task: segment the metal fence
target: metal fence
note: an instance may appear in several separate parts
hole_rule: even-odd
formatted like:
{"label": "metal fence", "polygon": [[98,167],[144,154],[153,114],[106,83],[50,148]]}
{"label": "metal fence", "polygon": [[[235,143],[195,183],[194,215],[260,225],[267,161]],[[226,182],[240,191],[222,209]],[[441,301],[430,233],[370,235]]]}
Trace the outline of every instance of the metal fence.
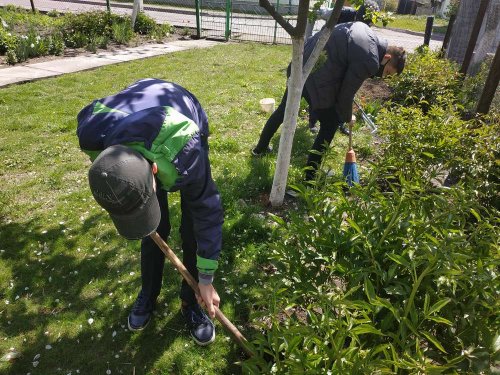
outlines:
{"label": "metal fence", "polygon": [[[143,6],[144,12],[153,18],[159,23],[168,23],[176,27],[190,29],[190,33],[195,33],[201,37],[228,40],[239,40],[281,44],[291,44],[290,36],[282,29],[266,11],[258,5],[258,0],[171,0],[144,0]],[[38,0],[38,4],[49,10],[55,9],[73,11],[106,10],[106,0]],[[296,21],[297,7],[296,0],[276,0],[273,4],[293,25]],[[113,13],[124,14],[131,14],[133,6],[132,0],[112,1],[110,7]]]}
{"label": "metal fence", "polygon": [[[177,27],[187,27],[195,29],[197,34],[201,37],[229,40],[236,40],[255,41],[269,43],[291,43],[289,36],[256,1],[232,0],[145,0],[144,7],[145,12],[160,22],[167,22]],[[274,5],[294,24],[298,7],[290,0],[276,0]]]}

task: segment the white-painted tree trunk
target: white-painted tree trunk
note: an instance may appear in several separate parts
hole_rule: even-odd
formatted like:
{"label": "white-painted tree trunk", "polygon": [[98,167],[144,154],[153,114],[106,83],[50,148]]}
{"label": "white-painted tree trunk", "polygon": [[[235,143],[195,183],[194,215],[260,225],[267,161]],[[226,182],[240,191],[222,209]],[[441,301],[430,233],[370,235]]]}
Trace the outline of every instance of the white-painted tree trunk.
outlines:
{"label": "white-painted tree trunk", "polygon": [[287,180],[294,134],[296,128],[303,87],[307,78],[311,72],[332,33],[335,23],[330,27],[325,27],[320,31],[320,35],[314,48],[305,64],[303,64],[303,58],[304,36],[299,39],[292,38],[292,47],[293,45],[292,57],[291,74],[287,83],[288,93],[282,131],[281,133],[276,166],[270,198],[270,202],[272,206],[280,206],[283,202],[286,190]]}
{"label": "white-painted tree trunk", "polygon": [[286,187],[292,147],[294,135],[297,123],[298,115],[304,82],[303,73],[302,74],[303,60],[304,36],[292,39],[292,54],[291,73],[287,83],[288,93],[284,118],[280,139],[279,147],[276,166],[270,198],[271,206],[278,206],[283,203]]}
{"label": "white-painted tree trunk", "polygon": [[133,7],[133,9],[131,19],[132,29],[134,28],[138,13],[144,11],[143,2],[143,0],[134,0]]}

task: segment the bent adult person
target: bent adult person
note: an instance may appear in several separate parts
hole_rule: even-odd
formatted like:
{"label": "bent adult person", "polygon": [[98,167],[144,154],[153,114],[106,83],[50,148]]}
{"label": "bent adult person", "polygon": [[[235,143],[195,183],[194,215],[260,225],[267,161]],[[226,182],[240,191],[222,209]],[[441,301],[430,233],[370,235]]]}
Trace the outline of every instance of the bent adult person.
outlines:
{"label": "bent adult person", "polygon": [[[386,40],[378,37],[366,24],[360,22],[337,24],[323,50],[327,58],[319,59],[316,67],[306,80],[302,95],[319,119],[320,128],[308,157],[306,176],[306,180],[313,179],[322,157],[321,153],[325,150],[325,146],[330,144],[340,123],[352,121],[352,107],[355,94],[366,79],[375,76],[383,77],[392,74],[400,74],[404,68],[406,57],[405,52],[402,48],[388,45]],[[281,103],[265,124],[256,147],[251,151],[255,157],[271,151],[269,145],[271,139],[283,121],[287,97],[286,89]],[[304,50],[304,62],[306,62],[318,40],[318,33],[306,42]]]}
{"label": "bent adult person", "polygon": [[[343,6],[337,24],[349,22],[357,22],[355,21],[363,22],[371,27],[373,23],[372,20],[372,13],[380,11],[379,5],[373,0],[365,0],[364,4],[357,9],[351,7]],[[316,17],[311,20],[308,18],[306,27],[305,36],[306,40],[310,38],[312,35],[316,18],[322,20],[327,21],[333,12],[333,8],[321,8],[316,11]],[[309,127],[312,133],[316,133],[318,130],[316,126],[318,119],[315,113],[308,106],[309,120]],[[343,135],[348,135],[351,133],[347,128],[345,123],[340,123],[338,129]]]}
{"label": "bent adult person", "polygon": [[214,306],[219,306],[220,299],[212,284],[221,249],[223,213],[219,192],[212,178],[208,154],[208,119],[202,107],[194,95],[177,84],[156,79],[142,79],[114,95],[93,101],[78,114],[78,127],[77,132],[81,149],[88,154],[93,162],[88,173],[90,188],[95,199],[109,214],[118,232],[127,239],[141,239],[141,289],[128,317],[128,328],[133,331],[144,329],[151,319],[161,288],[165,256],[149,235],[156,231],[166,240],[171,230],[168,205],[168,192],[180,190],[182,216],[180,227],[183,255],[183,264],[198,282],[202,298],[197,300],[194,292],[184,280],[180,288],[181,310],[194,341],[203,346],[215,341],[215,331],[213,323],[200,307],[200,303],[204,305],[211,317],[215,316]]}

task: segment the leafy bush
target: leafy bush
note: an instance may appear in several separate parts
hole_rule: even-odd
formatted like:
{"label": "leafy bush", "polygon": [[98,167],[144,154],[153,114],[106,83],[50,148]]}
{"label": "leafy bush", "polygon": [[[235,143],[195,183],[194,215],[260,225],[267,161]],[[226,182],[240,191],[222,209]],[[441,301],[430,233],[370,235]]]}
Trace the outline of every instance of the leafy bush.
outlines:
{"label": "leafy bush", "polygon": [[73,14],[67,14],[65,17],[64,24],[62,28],[63,37],[66,45],[69,47],[77,48],[86,46],[89,43],[95,43],[96,39],[106,37],[109,39],[112,35],[112,16],[107,12],[85,12],[87,13]]}
{"label": "leafy bush", "polygon": [[379,171],[375,169],[366,186],[355,186],[345,195],[340,184],[329,185],[323,190],[299,189],[307,209],[302,213],[292,213],[288,222],[275,216],[279,228],[268,255],[276,270],[271,277],[269,288],[262,291],[263,301],[253,320],[261,330],[254,341],[261,355],[244,363],[246,371],[253,373],[312,373],[361,374],[377,372],[388,373],[438,373],[450,370],[478,373],[489,369],[494,360],[497,335],[495,321],[498,309],[497,270],[499,263],[495,256],[498,236],[498,216],[471,200],[469,190],[460,188],[429,191],[397,174],[393,176],[400,188],[382,193],[375,182]]}
{"label": "leafy bush", "polygon": [[51,55],[62,55],[64,52],[65,47],[63,38],[61,34],[55,33],[48,37],[49,43],[49,48],[48,53]]}
{"label": "leafy bush", "polygon": [[12,50],[14,49],[16,44],[17,44],[17,40],[16,36],[11,33],[12,32],[6,30],[2,27],[0,25],[0,54],[6,54],[8,50]]}
{"label": "leafy bush", "polygon": [[30,58],[48,55],[50,51],[59,48],[58,46],[54,46],[52,37],[42,37],[32,30],[26,35],[22,35],[18,38],[16,38],[16,42],[7,52],[7,62],[10,64],[26,61]]}
{"label": "leafy bush", "polygon": [[160,40],[164,38],[170,34],[173,30],[172,26],[168,24],[157,24],[155,20],[144,13],[138,13],[134,27],[134,31],[142,35],[148,35],[155,39]]}
{"label": "leafy bush", "polygon": [[243,363],[248,373],[332,373],[339,374],[400,373],[488,373],[498,361],[498,254],[500,190],[498,115],[463,121],[458,103],[460,82],[454,66],[426,51],[413,55],[409,70],[392,82],[400,105],[393,104],[381,109],[373,108],[384,144],[375,164],[364,170],[363,185],[352,186],[346,196],[344,182],[320,185],[318,180],[314,188],[296,187],[305,205],[304,212],[290,212],[287,221],[274,215],[278,228],[266,256],[276,271],[269,278],[270,286],[262,291],[262,302],[253,313],[253,321],[259,332],[254,339],[259,355]]}
{"label": "leafy bush", "polygon": [[125,44],[129,42],[133,37],[134,36],[134,32],[131,26],[130,22],[124,21],[126,22],[117,22],[113,23],[112,28],[112,30],[113,40],[120,44]]}
{"label": "leafy bush", "polygon": [[155,40],[161,40],[170,35],[173,31],[173,27],[169,24],[157,24],[152,34],[151,33],[151,38]]}
{"label": "leafy bush", "polygon": [[393,101],[408,106],[419,106],[426,112],[432,104],[455,103],[460,91],[461,82],[460,75],[456,64],[448,60],[440,58],[438,53],[430,51],[427,47],[423,47],[418,51],[408,56],[407,63],[405,68],[401,75],[391,77],[389,83],[393,91]]}
{"label": "leafy bush", "polygon": [[143,12],[139,12],[137,15],[136,21],[134,27],[134,31],[142,35],[151,35],[154,31],[157,25],[155,20]]}
{"label": "leafy bush", "polygon": [[89,39],[86,48],[89,51],[96,53],[98,48],[105,49],[107,48],[109,41],[109,37],[105,35],[101,35],[103,36],[94,36]]}
{"label": "leafy bush", "polygon": [[498,118],[492,118],[488,120],[474,119],[469,121],[462,120],[460,116],[451,106],[445,107],[432,106],[426,115],[421,108],[399,106],[389,109],[383,109],[376,120],[380,126],[380,134],[386,138],[387,142],[384,148],[384,163],[399,171],[407,179],[418,177],[420,183],[432,186],[437,179],[441,184],[447,174],[454,179],[463,181],[476,192],[475,194],[484,205],[493,206],[499,205],[498,191],[500,187],[498,166],[495,161],[499,158]]}

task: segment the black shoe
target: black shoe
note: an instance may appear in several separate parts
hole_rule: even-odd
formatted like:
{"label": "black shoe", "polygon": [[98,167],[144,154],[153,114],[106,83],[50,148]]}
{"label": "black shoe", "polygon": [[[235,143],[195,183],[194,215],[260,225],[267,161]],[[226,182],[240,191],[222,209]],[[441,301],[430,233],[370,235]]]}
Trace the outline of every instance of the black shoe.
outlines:
{"label": "black shoe", "polygon": [[155,305],[155,303],[143,297],[142,290],[138,296],[130,313],[128,317],[128,328],[132,331],[140,331],[144,329],[148,324],[150,322]]}
{"label": "black shoe", "polygon": [[197,303],[192,305],[186,306],[181,307],[181,312],[186,321],[187,326],[190,331],[191,336],[198,345],[205,346],[211,343],[215,340],[215,328],[213,323]]}
{"label": "black shoe", "polygon": [[351,135],[349,130],[346,126],[345,124],[341,124],[340,126],[339,124],[338,130],[343,134],[347,136]]}
{"label": "black shoe", "polygon": [[260,148],[256,147],[251,151],[252,155],[258,157],[268,154],[272,152],[272,147],[270,146],[269,145],[266,149],[262,150]]}

